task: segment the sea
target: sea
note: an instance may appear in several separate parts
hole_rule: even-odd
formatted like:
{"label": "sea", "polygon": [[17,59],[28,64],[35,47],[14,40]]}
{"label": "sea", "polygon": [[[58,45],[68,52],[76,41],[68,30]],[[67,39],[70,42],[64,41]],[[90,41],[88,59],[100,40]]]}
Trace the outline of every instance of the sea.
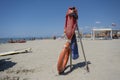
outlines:
{"label": "sea", "polygon": [[49,36],[45,37],[31,37],[19,38],[0,38],[0,44],[4,44],[9,42],[8,41],[12,40],[11,39],[15,41],[16,40],[27,40],[25,41],[33,40],[37,40],[35,39],[39,40],[46,39],[51,39],[51,37],[47,37]]}
{"label": "sea", "polygon": [[11,39],[7,38],[0,38],[0,44],[5,43],[9,42],[7,41]]}
{"label": "sea", "polygon": [[32,37],[34,38],[28,37],[24,37],[26,38],[0,38],[0,44],[4,44],[9,42],[8,41],[12,40],[11,39],[15,41],[16,40],[27,40],[25,41],[31,40],[40,39],[42,38],[38,38]]}

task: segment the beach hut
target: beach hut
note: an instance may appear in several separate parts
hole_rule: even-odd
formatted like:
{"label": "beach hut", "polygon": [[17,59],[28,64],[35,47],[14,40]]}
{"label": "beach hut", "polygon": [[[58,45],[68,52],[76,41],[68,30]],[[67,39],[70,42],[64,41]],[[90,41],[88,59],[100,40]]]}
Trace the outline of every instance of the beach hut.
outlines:
{"label": "beach hut", "polygon": [[112,29],[110,28],[104,28],[100,29],[92,29],[91,35],[93,40],[98,39],[112,39]]}

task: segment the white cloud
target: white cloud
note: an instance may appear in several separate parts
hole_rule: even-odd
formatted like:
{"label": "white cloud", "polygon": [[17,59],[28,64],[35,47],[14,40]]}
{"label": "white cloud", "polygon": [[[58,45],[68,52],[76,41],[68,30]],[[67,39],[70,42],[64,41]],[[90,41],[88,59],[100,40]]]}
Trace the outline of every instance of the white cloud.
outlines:
{"label": "white cloud", "polygon": [[96,24],[100,24],[101,22],[100,21],[96,21]]}

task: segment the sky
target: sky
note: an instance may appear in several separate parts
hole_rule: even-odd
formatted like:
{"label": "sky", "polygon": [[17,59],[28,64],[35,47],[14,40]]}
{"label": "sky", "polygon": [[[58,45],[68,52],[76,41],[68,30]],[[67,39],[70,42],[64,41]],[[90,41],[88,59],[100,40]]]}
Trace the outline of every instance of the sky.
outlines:
{"label": "sky", "polygon": [[[0,38],[9,37],[40,37],[45,36],[62,35],[65,23],[65,16],[67,11],[69,7],[73,7],[74,6],[77,8],[78,12],[79,19],[78,20],[79,29],[84,33],[88,33],[90,32],[92,28],[107,28],[120,29],[120,0],[0,0]],[[112,24],[116,24],[116,26],[112,26]]]}

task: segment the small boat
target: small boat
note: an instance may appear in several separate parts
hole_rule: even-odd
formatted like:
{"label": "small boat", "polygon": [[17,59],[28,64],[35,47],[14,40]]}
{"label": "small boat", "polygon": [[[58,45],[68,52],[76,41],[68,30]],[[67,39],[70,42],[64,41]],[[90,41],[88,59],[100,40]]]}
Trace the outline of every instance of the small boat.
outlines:
{"label": "small boat", "polygon": [[18,40],[17,43],[25,43],[27,41],[25,40]]}
{"label": "small boat", "polygon": [[26,40],[11,40],[9,41],[7,42],[9,43],[26,43]]}

